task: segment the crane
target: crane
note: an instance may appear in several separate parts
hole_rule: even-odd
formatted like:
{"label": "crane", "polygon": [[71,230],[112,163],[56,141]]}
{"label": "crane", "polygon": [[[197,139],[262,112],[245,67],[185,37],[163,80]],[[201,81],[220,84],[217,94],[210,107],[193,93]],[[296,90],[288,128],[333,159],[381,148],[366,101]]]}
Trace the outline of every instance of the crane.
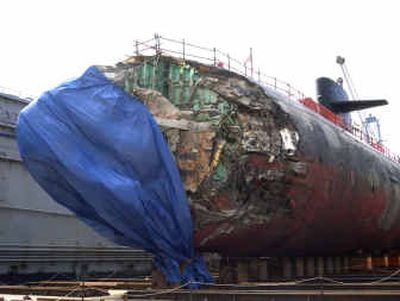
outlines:
{"label": "crane", "polygon": [[[368,140],[368,137],[374,137],[378,143],[382,142],[382,139],[380,127],[380,123],[378,118],[370,113],[366,118],[366,113],[358,111],[357,110],[357,114],[360,120],[362,125],[362,129],[364,133],[364,137]],[[352,101],[359,100],[359,97],[357,91],[353,82],[346,64],[345,58],[341,56],[336,56],[336,62],[340,67],[350,95]]]}

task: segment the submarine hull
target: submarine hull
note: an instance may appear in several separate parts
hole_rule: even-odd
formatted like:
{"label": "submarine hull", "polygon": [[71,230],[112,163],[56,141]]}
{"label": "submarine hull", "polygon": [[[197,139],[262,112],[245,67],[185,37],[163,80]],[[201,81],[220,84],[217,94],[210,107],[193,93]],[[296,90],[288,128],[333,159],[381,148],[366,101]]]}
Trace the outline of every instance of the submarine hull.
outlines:
{"label": "submarine hull", "polygon": [[196,240],[200,248],[205,251],[216,251],[231,256],[306,256],[339,255],[357,251],[385,251],[398,249],[400,244],[398,239],[400,235],[399,227],[400,173],[398,164],[390,160],[361,141],[356,140],[345,131],[328,122],[316,114],[289,102],[277,102],[292,119],[299,135],[299,147],[297,151],[296,164],[301,165],[301,170],[297,173],[291,172],[292,160],[276,164],[267,162],[258,154],[251,155],[249,159],[249,169],[279,170],[286,175],[283,181],[285,182],[284,194],[290,201],[290,210],[285,213],[273,216],[267,223],[250,225],[245,229],[238,229],[229,234],[223,234],[202,246],[201,241],[220,227],[230,228],[225,225],[208,225],[196,234]]}
{"label": "submarine hull", "polygon": [[115,68],[104,68],[103,72],[126,90],[143,100],[158,121],[174,154],[189,200],[195,227],[194,234],[196,248],[201,251],[220,253],[227,256],[294,256],[337,255],[358,251],[392,250],[400,248],[400,165],[348,132],[302,104],[244,77],[226,70],[189,61],[182,62],[166,56],[161,56],[156,59],[149,57],[134,57]]}
{"label": "submarine hull", "polygon": [[316,112],[254,81],[225,69],[161,55],[151,56],[134,56],[115,66],[98,66],[105,76],[129,93],[142,100],[152,113],[162,130],[176,161],[192,213],[194,228],[194,244],[199,251],[216,252],[226,256],[301,256],[342,254],[348,252],[398,249],[400,245],[400,169],[397,163]]}

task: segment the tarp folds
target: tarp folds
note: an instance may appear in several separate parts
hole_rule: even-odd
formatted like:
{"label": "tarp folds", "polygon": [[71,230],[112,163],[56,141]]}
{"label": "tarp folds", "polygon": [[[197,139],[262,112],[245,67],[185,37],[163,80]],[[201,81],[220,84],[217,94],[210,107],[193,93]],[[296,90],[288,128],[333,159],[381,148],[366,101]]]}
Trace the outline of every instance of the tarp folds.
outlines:
{"label": "tarp folds", "polygon": [[110,81],[95,67],[90,67],[80,78],[63,84],[56,88],[43,94],[38,100],[33,102],[20,113],[17,126],[17,141],[24,163],[34,178],[50,195],[53,199],[71,210],[82,220],[104,236],[121,245],[142,248],[154,254],[156,264],[171,283],[193,281],[206,282],[211,280],[202,260],[196,256],[192,242],[192,220],[186,197],[175,162],[157,124],[145,106],[136,98],[126,93]]}

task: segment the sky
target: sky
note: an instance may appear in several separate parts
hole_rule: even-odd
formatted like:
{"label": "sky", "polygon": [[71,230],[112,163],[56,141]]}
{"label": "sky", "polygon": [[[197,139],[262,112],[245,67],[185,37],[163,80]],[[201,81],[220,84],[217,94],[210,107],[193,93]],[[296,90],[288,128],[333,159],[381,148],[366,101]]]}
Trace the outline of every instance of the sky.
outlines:
{"label": "sky", "polygon": [[400,93],[397,84],[400,67],[400,55],[398,5],[395,0],[364,1],[348,0],[301,0],[248,0],[244,1],[204,0],[200,1],[158,0],[137,1],[131,0],[94,1],[88,0],[37,0],[33,1],[13,0],[1,0],[0,5],[0,86],[12,89],[36,96],[66,80],[78,76],[89,66],[95,64],[113,64],[133,54],[135,39],[145,40],[157,33],[163,36],[178,39],[209,47],[216,47],[243,61],[248,57],[249,47],[253,49],[254,64],[265,73],[290,83],[305,94],[315,98],[315,79],[321,76],[327,76],[335,79],[343,74],[335,61],[337,55],[343,55],[360,99],[387,99],[391,105],[373,111],[381,121],[385,143],[400,154],[400,140],[397,133],[400,108]]}

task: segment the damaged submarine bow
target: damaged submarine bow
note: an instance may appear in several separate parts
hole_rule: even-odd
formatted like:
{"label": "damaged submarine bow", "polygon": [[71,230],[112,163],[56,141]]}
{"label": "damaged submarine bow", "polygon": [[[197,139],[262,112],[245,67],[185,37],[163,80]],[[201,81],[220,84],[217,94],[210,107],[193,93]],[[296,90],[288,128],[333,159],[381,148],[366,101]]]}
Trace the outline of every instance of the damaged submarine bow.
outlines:
{"label": "damaged submarine bow", "polygon": [[[278,256],[331,255],[360,250],[385,250],[399,247],[400,229],[399,225],[400,175],[399,163],[391,160],[369,145],[358,140],[347,131],[301,104],[279,94],[242,76],[224,69],[164,56],[147,57],[135,56],[115,67],[100,67],[106,76],[130,93],[139,97],[148,107],[161,127],[176,160],[189,200],[195,227],[194,231],[196,248],[202,251],[217,252],[227,256]],[[345,112],[358,109],[359,104],[349,103],[350,109],[340,101],[333,105]],[[319,80],[320,91],[329,88],[323,78]],[[377,105],[363,103],[363,108]]]}
{"label": "damaged submarine bow", "polygon": [[320,104],[306,97],[296,102],[268,86],[226,69],[214,61],[214,66],[161,54],[158,48],[156,55],[148,56],[138,54],[114,66],[95,66],[107,79],[141,101],[151,113],[161,130],[176,163],[189,204],[193,225],[193,239],[196,251],[217,252],[227,257],[276,256],[311,256],[338,255],[359,250],[370,251],[396,249],[400,248],[400,172],[398,159],[386,156],[381,144],[357,139],[349,126],[348,112],[383,104],[387,101],[349,101],[339,85],[327,78],[318,79]]}

